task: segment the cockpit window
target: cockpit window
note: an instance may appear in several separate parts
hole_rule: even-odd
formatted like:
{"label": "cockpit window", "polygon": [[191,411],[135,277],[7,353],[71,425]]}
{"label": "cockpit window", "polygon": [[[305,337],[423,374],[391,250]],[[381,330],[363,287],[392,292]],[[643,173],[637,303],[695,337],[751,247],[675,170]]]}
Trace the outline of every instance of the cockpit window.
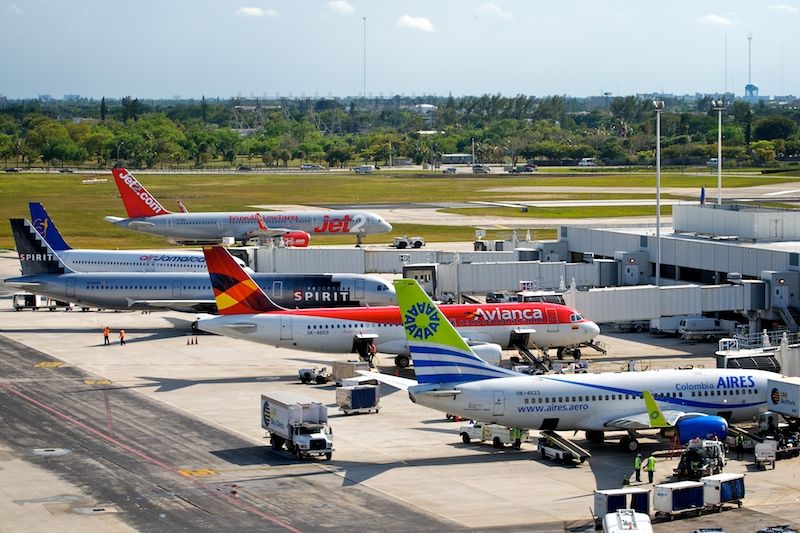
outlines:
{"label": "cockpit window", "polygon": [[570,315],[570,321],[573,322],[579,322],[583,320],[583,317],[579,314],[578,313]]}

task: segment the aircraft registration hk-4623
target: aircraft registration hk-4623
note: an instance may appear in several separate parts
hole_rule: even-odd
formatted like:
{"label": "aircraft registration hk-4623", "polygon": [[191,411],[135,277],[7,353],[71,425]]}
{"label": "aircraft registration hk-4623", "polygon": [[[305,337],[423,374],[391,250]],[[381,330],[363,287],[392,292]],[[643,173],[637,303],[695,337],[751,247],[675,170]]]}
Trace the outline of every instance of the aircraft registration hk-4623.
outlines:
{"label": "aircraft registration hk-4623", "polygon": [[[6,284],[21,287],[31,292],[74,303],[84,308],[94,307],[123,310],[172,310],[188,312],[217,312],[208,272],[75,272],[63,263],[59,257],[26,220],[12,218],[11,223],[23,276],[5,279]],[[283,305],[294,308],[330,306],[386,305],[395,301],[393,288],[388,282],[377,276],[348,274],[300,274],[261,273],[253,275],[258,284]]]}
{"label": "aircraft registration hk-4623", "polygon": [[268,238],[286,236],[294,240],[299,239],[307,245],[309,235],[354,235],[360,245],[364,236],[389,232],[393,227],[379,215],[361,210],[345,210],[266,212],[186,212],[173,213],[169,211],[131,174],[125,168],[115,168],[112,172],[129,218],[107,216],[106,220],[118,226],[167,237],[177,242],[204,243],[220,243],[224,238],[243,243],[254,238]]}
{"label": "aircraft registration hk-4623", "polygon": [[443,310],[435,305],[414,280],[403,279],[394,281],[406,338],[415,367],[416,380],[378,373],[360,372],[388,384],[406,390],[413,402],[440,411],[469,419],[511,427],[549,431],[562,430],[586,431],[588,440],[598,442],[604,440],[604,431],[628,430],[620,445],[633,452],[639,447],[635,431],[652,428],[670,428],[677,433],[683,444],[694,438],[726,437],[728,422],[747,421],[766,408],[767,380],[777,374],[762,371],[737,369],[660,370],[590,374],[530,376],[488,364],[476,355],[452,325]]}
{"label": "aircraft registration hk-4623", "polygon": [[[218,316],[200,318],[197,324],[199,329],[236,338],[287,348],[328,353],[359,353],[365,360],[374,351],[396,355],[395,364],[400,368],[409,366],[408,347],[402,327],[399,309],[395,306],[374,307],[358,309],[307,309],[289,310],[276,305],[233,260],[225,247],[204,247],[211,281],[217,301]],[[599,328],[595,323],[585,319],[574,309],[558,304],[535,302],[475,305],[446,305],[441,307],[445,315],[484,357],[500,358],[503,349],[533,346],[542,348],[578,345],[593,340],[599,333]]]}

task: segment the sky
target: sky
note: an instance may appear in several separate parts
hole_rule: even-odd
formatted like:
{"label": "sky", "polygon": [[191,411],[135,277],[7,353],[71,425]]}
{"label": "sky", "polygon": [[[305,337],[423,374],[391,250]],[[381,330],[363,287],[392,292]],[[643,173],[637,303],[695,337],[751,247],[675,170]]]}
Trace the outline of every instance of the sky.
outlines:
{"label": "sky", "polygon": [[681,94],[732,92],[742,96],[747,79],[748,33],[752,33],[752,78],[763,95],[800,94],[800,0],[729,0],[725,2],[677,0],[670,2],[607,0],[595,1],[445,0],[0,0],[0,95],[12,98],[73,94],[89,97],[185,98],[290,96],[297,97],[357,96],[363,94],[364,16],[366,20],[366,94],[372,96],[505,94],[591,96],[609,92],[615,95],[658,92]]}

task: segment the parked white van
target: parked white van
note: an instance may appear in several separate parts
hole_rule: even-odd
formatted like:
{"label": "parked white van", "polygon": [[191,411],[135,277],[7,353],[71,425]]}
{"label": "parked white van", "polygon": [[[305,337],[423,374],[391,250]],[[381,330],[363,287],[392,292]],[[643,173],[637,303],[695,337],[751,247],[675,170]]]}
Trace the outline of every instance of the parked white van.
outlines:
{"label": "parked white van", "polygon": [[587,167],[591,166],[595,166],[597,165],[596,160],[595,158],[583,158],[578,162],[578,166]]}
{"label": "parked white van", "polygon": [[731,332],[723,325],[719,319],[700,317],[686,317],[679,322],[677,334],[684,340],[714,340],[725,336]]}
{"label": "parked white van", "polygon": [[375,166],[373,165],[362,165],[360,166],[354,167],[353,169],[356,174],[367,174],[371,173],[375,171]]}

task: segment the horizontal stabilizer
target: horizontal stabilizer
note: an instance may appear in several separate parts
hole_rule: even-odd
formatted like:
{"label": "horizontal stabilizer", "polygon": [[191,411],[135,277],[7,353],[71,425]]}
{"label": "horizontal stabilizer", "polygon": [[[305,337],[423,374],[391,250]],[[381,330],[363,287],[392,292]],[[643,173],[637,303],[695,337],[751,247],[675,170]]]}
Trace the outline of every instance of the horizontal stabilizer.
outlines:
{"label": "horizontal stabilizer", "polygon": [[409,388],[418,384],[415,380],[400,377],[387,374],[365,371],[357,371],[359,374],[386,384],[401,390],[408,390]]}
{"label": "horizontal stabilizer", "polygon": [[111,216],[106,216],[105,215],[104,220],[111,223],[115,223],[120,222],[127,219],[121,217]]}
{"label": "horizontal stabilizer", "polygon": [[132,221],[127,224],[127,226],[133,229],[144,228],[150,228],[155,226],[155,224],[151,222],[139,221]]}
{"label": "horizontal stabilizer", "polygon": [[522,335],[523,334],[535,334],[537,330],[533,328],[527,327],[520,327],[513,329],[514,333]]}

